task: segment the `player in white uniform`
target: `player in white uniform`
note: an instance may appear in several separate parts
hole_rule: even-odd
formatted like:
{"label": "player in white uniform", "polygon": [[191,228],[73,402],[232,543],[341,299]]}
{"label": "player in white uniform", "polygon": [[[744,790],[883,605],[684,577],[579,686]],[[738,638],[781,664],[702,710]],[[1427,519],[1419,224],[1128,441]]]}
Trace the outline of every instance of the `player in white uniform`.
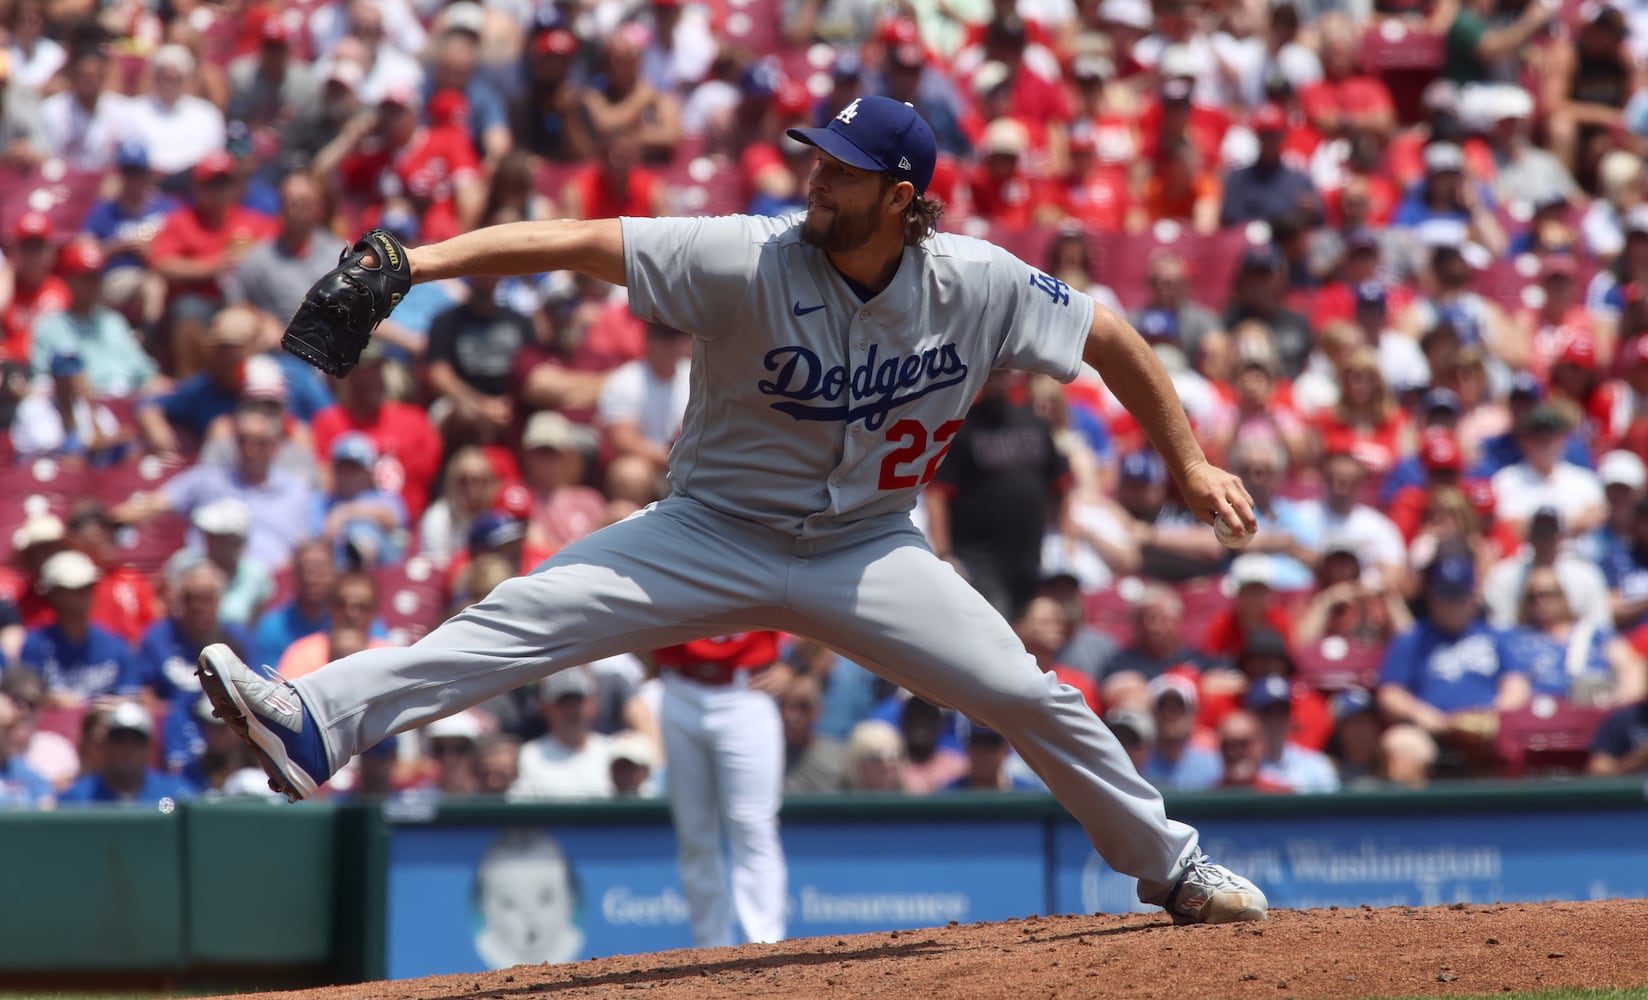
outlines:
{"label": "player in white uniform", "polygon": [[790,136],[818,147],[805,216],[525,222],[490,227],[409,251],[414,281],[572,269],[628,288],[633,313],[694,335],[689,410],[670,457],[671,497],[566,547],[528,576],[511,579],[410,647],[365,650],[289,684],[253,672],[221,645],[203,651],[199,673],[216,707],[257,752],[276,787],[294,799],[308,796],[342,764],[388,735],[414,728],[560,670],[613,654],[739,631],[773,629],[814,638],[914,693],[1001,732],[1079,823],[1112,869],[1137,877],[1141,901],[1163,905],[1180,923],[1263,919],[1267,903],[1257,887],[1203,857],[1194,829],[1166,817],[1162,800],[1077,692],[1039,670],[1007,622],[926,544],[909,513],[991,370],[1025,370],[1071,380],[1085,360],[1096,368],[1163,455],[1190,509],[1256,530],[1250,498],[1238,479],[1205,460],[1166,372],[1136,330],[1083,294],[987,242],[931,231],[934,214],[922,198],[937,159],[932,132],[909,105],[867,96],[845,107],[825,128],[791,130]]}

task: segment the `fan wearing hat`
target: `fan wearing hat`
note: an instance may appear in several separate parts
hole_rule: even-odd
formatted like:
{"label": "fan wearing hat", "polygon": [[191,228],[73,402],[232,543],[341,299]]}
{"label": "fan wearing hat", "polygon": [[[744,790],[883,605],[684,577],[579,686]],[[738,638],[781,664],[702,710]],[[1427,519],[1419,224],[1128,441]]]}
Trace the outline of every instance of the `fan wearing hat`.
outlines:
{"label": "fan wearing hat", "polygon": [[[238,498],[226,497],[196,509],[189,520],[199,534],[200,544],[184,548],[169,559],[164,569],[168,580],[202,561],[213,565],[223,576],[222,593],[216,607],[215,617],[226,626],[249,628],[252,623],[252,616],[275,595],[275,583],[270,570],[247,554],[247,541],[251,526],[251,516],[247,505]],[[237,644],[251,652],[250,644]]]}
{"label": "fan wearing hat", "polygon": [[1224,182],[1219,224],[1226,229],[1253,221],[1269,221],[1300,213],[1312,225],[1323,217],[1321,197],[1309,177],[1284,163],[1282,153],[1289,133],[1294,127],[1286,110],[1280,105],[1268,103],[1259,106],[1252,114],[1248,123],[1257,138],[1259,154],[1253,163],[1230,173]]}
{"label": "fan wearing hat", "polygon": [[[113,196],[95,201],[82,223],[81,232],[95,239],[105,258],[104,268],[111,274],[122,272],[122,281],[131,287],[146,276],[147,253],[152,240],[165,218],[177,208],[176,199],[156,189],[147,150],[141,143],[128,140],[118,147],[114,164],[118,179]],[[144,319],[155,315],[145,306]]]}
{"label": "fan wearing hat", "polygon": [[39,573],[45,561],[68,546],[63,519],[51,513],[28,514],[23,524],[12,533],[9,564],[0,568],[0,594],[18,607],[24,626],[31,628],[48,624],[53,620],[53,613],[38,585]]}
{"label": "fan wearing hat", "polygon": [[37,211],[25,211],[10,224],[6,233],[5,258],[11,264],[12,292],[10,300],[0,307],[0,357],[28,364],[32,358],[32,329],[36,319],[69,306],[71,298],[67,284],[54,272],[55,254],[52,241],[54,227],[49,217]]}
{"label": "fan wearing hat", "polygon": [[162,223],[149,248],[148,257],[152,270],[166,283],[169,313],[175,322],[188,323],[199,337],[199,327],[207,323],[213,311],[225,301],[218,277],[235,269],[253,245],[276,231],[276,221],[239,204],[240,166],[230,154],[218,149],[203,156],[190,170],[190,203],[173,211]]}
{"label": "fan wearing hat", "polygon": [[[1490,478],[1503,469],[1523,462],[1525,458],[1524,437],[1521,429],[1536,409],[1546,409],[1546,389],[1538,379],[1529,372],[1518,372],[1513,376],[1505,400],[1510,419],[1510,429],[1501,434],[1482,439],[1478,445],[1479,455],[1477,463],[1468,469],[1472,477]],[[1570,433],[1562,433],[1561,462],[1589,469],[1594,463],[1593,456],[1581,435]],[[1648,383],[1648,371],[1643,377]]]}
{"label": "fan wearing hat", "polygon": [[1571,537],[1587,533],[1604,522],[1606,510],[1601,484],[1592,469],[1563,460],[1565,441],[1572,428],[1564,409],[1548,403],[1534,407],[1521,418],[1515,431],[1523,459],[1495,473],[1491,479],[1498,502],[1498,517],[1523,529],[1536,511],[1547,506],[1557,511],[1563,519],[1565,534]]}
{"label": "fan wearing hat", "polygon": [[550,675],[538,685],[539,707],[549,732],[521,746],[518,776],[509,793],[511,800],[525,801],[611,798],[614,793],[611,774],[610,737],[595,731],[592,725],[597,705],[595,679],[588,666],[576,666]]}
{"label": "fan wearing hat", "polygon": [[398,564],[403,557],[408,521],[406,509],[399,495],[376,486],[375,473],[379,455],[370,438],[359,432],[349,432],[335,439],[330,448],[331,489],[320,499],[313,534],[333,543],[340,564],[357,569],[374,569]]}
{"label": "fan wearing hat", "polygon": [[74,456],[97,466],[119,459],[134,435],[133,429],[122,427],[117,417],[107,406],[93,399],[85,375],[85,365],[78,353],[68,348],[49,357],[41,374],[50,380],[48,387],[34,393],[19,403],[10,429],[11,442],[19,458]]}
{"label": "fan wearing hat", "polygon": [[1343,248],[1336,271],[1328,276],[1332,279],[1316,290],[1309,315],[1313,327],[1320,329],[1330,322],[1356,320],[1358,311],[1370,298],[1374,282],[1384,292],[1379,301],[1388,317],[1400,317],[1409,308],[1415,293],[1406,285],[1385,283],[1382,276],[1383,245],[1375,231],[1368,228],[1353,228],[1338,235]]}
{"label": "fan wearing hat", "polygon": [[59,797],[59,805],[69,807],[103,804],[153,805],[188,800],[194,791],[181,778],[155,770],[149,766],[155,734],[154,722],[148,710],[135,701],[121,701],[111,709],[100,709],[85,727],[89,741],[100,745],[100,765],[91,773],[85,774]]}
{"label": "fan wearing hat", "polygon": [[1502,650],[1502,633],[1481,618],[1475,556],[1463,542],[1451,541],[1443,544],[1423,572],[1422,612],[1412,629],[1396,637],[1387,648],[1378,679],[1377,698],[1381,711],[1392,721],[1413,723],[1466,755],[1481,753],[1490,734],[1481,727],[1486,713],[1514,709],[1526,703],[1530,689],[1525,675],[1510,671]]}
{"label": "fan wearing hat", "polygon": [[1581,555],[1606,571],[1611,561],[1621,554],[1628,554],[1634,543],[1636,507],[1648,488],[1648,472],[1643,461],[1635,451],[1620,448],[1604,454],[1598,464],[1597,473],[1603,487],[1608,512],[1605,522],[1579,542],[1578,550]]}
{"label": "fan wearing hat", "polygon": [[1467,237],[1494,253],[1503,253],[1508,245],[1507,237],[1493,213],[1494,204],[1491,190],[1486,183],[1466,173],[1467,156],[1460,146],[1452,142],[1434,141],[1425,147],[1423,154],[1424,177],[1410,189],[1392,215],[1391,224],[1398,227],[1417,228],[1434,221],[1443,221],[1462,227]]}
{"label": "fan wearing hat", "polygon": [[73,707],[85,705],[93,698],[115,692],[124,678],[132,675],[132,651],[123,638],[91,621],[92,589],[102,573],[88,555],[68,548],[49,557],[41,566],[35,586],[55,616],[50,624],[30,629],[26,635],[17,662],[38,672],[46,683],[49,701],[58,705]]}
{"label": "fan wearing hat", "polygon": [[739,145],[737,164],[743,188],[749,199],[745,209],[752,214],[776,216],[805,207],[805,185],[812,161],[812,148],[786,135],[786,129],[813,125],[814,99],[804,81],[787,77],[775,61],[762,60],[747,67],[741,80],[742,99],[733,117],[731,142]]}
{"label": "fan wearing hat", "polygon": [[292,20],[283,9],[276,7],[266,13],[260,25],[255,26],[256,49],[230,61],[225,72],[230,92],[227,113],[230,120],[244,122],[254,130],[281,128],[319,102],[321,85],[316,66],[304,59],[293,57]]}
{"label": "fan wearing hat", "polygon": [[1225,593],[1231,597],[1230,606],[1219,610],[1205,626],[1202,648],[1209,656],[1223,658],[1239,655],[1250,635],[1263,631],[1285,632],[1290,624],[1290,614],[1277,598],[1270,554],[1245,552],[1232,561],[1223,581]]}
{"label": "fan wearing hat", "polygon": [[[527,44],[526,63],[527,84],[515,97],[510,107],[511,131],[517,146],[534,155],[555,163],[572,163],[585,158],[593,150],[580,109],[579,90],[571,72],[581,47],[578,38],[564,26],[559,25],[538,31]],[[724,57],[706,69],[712,74],[731,61]]]}
{"label": "fan wearing hat", "polygon": [[606,522],[606,499],[599,491],[584,485],[587,468],[596,444],[596,435],[589,427],[574,424],[559,412],[543,411],[529,417],[522,436],[521,470],[524,486],[530,493],[529,540],[555,551],[596,529]]}
{"label": "fan wearing hat", "polygon": [[1199,728],[1200,700],[1197,682],[1186,672],[1170,671],[1153,679],[1148,685],[1147,694],[1155,735],[1140,773],[1155,786],[1165,791],[1201,791],[1217,786],[1222,774],[1222,765],[1219,755],[1204,745],[1211,741],[1211,734]]}
{"label": "fan wearing hat", "polygon": [[58,253],[57,268],[70,297],[64,309],[40,317],[34,324],[30,362],[35,375],[48,374],[54,355],[75,354],[83,361],[86,384],[94,395],[124,398],[143,393],[158,373],[157,363],[138,341],[126,316],[104,305],[103,279],[107,261],[97,243],[81,238],[64,246]]}
{"label": "fan wearing hat", "polygon": [[365,434],[379,453],[380,474],[388,481],[399,478],[400,493],[410,517],[420,517],[428,503],[430,491],[439,472],[444,448],[428,413],[420,406],[390,396],[389,357],[375,339],[362,354],[360,363],[347,379],[337,383],[337,403],[318,412],[311,422],[316,455],[329,455],[333,442],[346,432],[357,431]]}
{"label": "fan wearing hat", "polygon": [[[1332,761],[1319,750],[1300,745],[1293,737],[1293,687],[1284,675],[1268,674],[1254,678],[1242,703],[1258,719],[1261,743],[1260,774],[1262,778],[1301,794],[1333,793],[1340,789],[1340,780]],[[1325,701],[1321,707],[1331,727],[1331,716],[1327,716]]]}

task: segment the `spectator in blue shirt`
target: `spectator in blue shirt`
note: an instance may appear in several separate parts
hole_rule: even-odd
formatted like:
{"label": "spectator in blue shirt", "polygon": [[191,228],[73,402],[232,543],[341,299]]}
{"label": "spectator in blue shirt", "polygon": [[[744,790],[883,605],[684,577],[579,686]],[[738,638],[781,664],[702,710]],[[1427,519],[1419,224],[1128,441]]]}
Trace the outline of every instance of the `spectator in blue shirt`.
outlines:
{"label": "spectator in blue shirt", "polygon": [[1340,784],[1336,770],[1328,756],[1290,741],[1292,688],[1287,678],[1276,673],[1254,678],[1245,699],[1246,707],[1259,719],[1262,745],[1260,772],[1262,778],[1283,785],[1300,794],[1338,792]]}
{"label": "spectator in blue shirt", "polygon": [[1163,791],[1200,791],[1216,787],[1222,779],[1223,766],[1219,753],[1195,745],[1190,741],[1196,730],[1199,699],[1196,683],[1179,673],[1166,673],[1155,678],[1148,686],[1155,732],[1155,740],[1140,770],[1142,776]]}
{"label": "spectator in blue shirt", "polygon": [[111,512],[118,524],[136,525],[168,511],[188,515],[200,508],[230,496],[244,502],[252,518],[247,541],[247,555],[275,573],[289,563],[294,545],[310,537],[315,493],[307,482],[272,464],[280,443],[280,421],[257,406],[245,406],[235,411],[234,429],[238,460],[234,468],[197,464],[164,483],[158,491],[137,493]]}
{"label": "spectator in blue shirt", "polygon": [[1648,483],[1648,469],[1635,453],[1624,450],[1615,450],[1603,455],[1598,465],[1598,478],[1602,481],[1608,512],[1605,522],[1579,541],[1578,554],[1605,570],[1609,562],[1620,554],[1628,553],[1634,542],[1635,509]]}
{"label": "spectator in blue shirt", "polygon": [[[1501,469],[1521,463],[1525,459],[1516,429],[1521,426],[1529,414],[1544,399],[1544,390],[1537,378],[1528,372],[1519,372],[1513,378],[1507,398],[1512,430],[1480,442],[1478,463],[1469,471],[1469,478],[1490,478]],[[1593,457],[1580,432],[1569,433],[1560,461],[1586,468],[1593,468]]]}
{"label": "spectator in blue shirt", "polygon": [[1587,769],[1589,773],[1600,775],[1648,773],[1648,699],[1618,709],[1605,719],[1593,737]]}
{"label": "spectator in blue shirt", "polygon": [[1510,669],[1502,649],[1502,635],[1481,619],[1473,554],[1460,543],[1446,542],[1425,572],[1425,613],[1410,630],[1396,637],[1387,649],[1378,684],[1378,704],[1388,719],[1411,723],[1439,737],[1452,735],[1469,736],[1476,716],[1485,711],[1513,709],[1527,702],[1529,695],[1528,677]]}
{"label": "spectator in blue shirt", "polygon": [[6,694],[0,692],[0,812],[10,809],[47,808],[55,801],[55,794],[49,782],[27,766],[20,754],[13,752],[13,732],[20,719],[20,712],[15,702]]}
{"label": "spectator in blue shirt", "polygon": [[1633,514],[1632,533],[1625,546],[1615,551],[1600,564],[1610,592],[1613,625],[1622,632],[1628,632],[1648,619],[1648,496],[1636,500]]}
{"label": "spectator in blue shirt", "polygon": [[330,545],[320,539],[301,544],[295,551],[293,561],[294,594],[291,598],[265,612],[258,621],[254,633],[252,663],[275,665],[292,643],[303,637],[328,630],[330,626],[330,598],[338,573]]}
{"label": "spectator in blue shirt", "polygon": [[121,144],[114,160],[119,175],[119,186],[114,197],[96,202],[83,220],[82,231],[96,239],[107,261],[107,270],[111,272],[123,268],[145,268],[147,263],[149,248],[164,219],[178,206],[175,199],[162,193],[155,187],[146,147],[141,141],[132,140]]}
{"label": "spectator in blue shirt", "polygon": [[167,395],[141,401],[137,413],[139,424],[151,449],[163,455],[179,455],[187,442],[192,448],[202,443],[213,420],[234,411],[241,398],[243,368],[258,328],[259,318],[255,311],[245,307],[229,307],[217,312],[202,339],[201,370],[181,380]]}
{"label": "spectator in blue shirt", "polygon": [[91,623],[92,591],[101,574],[94,562],[82,552],[68,550],[49,557],[41,568],[38,585],[56,616],[54,623],[28,632],[19,655],[19,662],[39,673],[46,683],[50,703],[70,707],[83,705],[98,696],[114,692],[121,678],[130,672],[131,650],[120,636]]}
{"label": "spectator in blue shirt", "polygon": [[1634,701],[1648,694],[1643,659],[1611,627],[1592,618],[1580,622],[1555,568],[1538,566],[1527,572],[1520,601],[1520,625],[1506,635],[1503,646],[1508,668],[1526,675],[1533,692],[1586,704],[1616,704]]}
{"label": "spectator in blue shirt", "polygon": [[1231,172],[1224,182],[1220,225],[1227,228],[1254,221],[1272,222],[1302,212],[1313,221],[1321,218],[1322,208],[1321,201],[1309,177],[1285,165],[1281,158],[1289,126],[1286,112],[1279,106],[1267,104],[1259,108],[1253,116],[1252,126],[1258,140],[1258,156],[1253,164]]}
{"label": "spectator in blue shirt", "polygon": [[405,506],[398,494],[377,488],[373,480],[373,470],[378,460],[377,449],[366,435],[358,432],[349,432],[338,436],[331,449],[333,489],[329,495],[319,498],[313,533],[332,542],[339,563],[350,568],[373,568],[397,565],[404,556],[408,518]]}
{"label": "spectator in blue shirt", "polygon": [[944,786],[944,791],[1034,791],[1044,787],[1020,774],[1013,773],[1007,765],[1013,751],[1000,732],[973,724],[969,729],[965,745],[968,764],[968,772]]}
{"label": "spectator in blue shirt", "polygon": [[60,802],[65,805],[122,804],[157,804],[166,799],[181,801],[192,797],[192,790],[179,778],[154,770],[148,766],[152,746],[154,725],[149,712],[136,702],[126,701],[116,706],[100,724],[103,729],[101,763],[94,771],[83,776],[62,795]]}
{"label": "spectator in blue shirt", "polygon": [[131,695],[145,690],[161,701],[173,702],[173,713],[180,711],[179,700],[191,702],[202,692],[195,674],[197,656],[206,645],[222,642],[240,653],[250,653],[251,639],[242,629],[222,623],[218,615],[226,581],[221,570],[209,562],[199,562],[182,570],[169,580],[169,615],[147,627],[133,659],[132,670],[120,683],[120,693]]}
{"label": "spectator in blue shirt", "polygon": [[1503,230],[1493,215],[1494,201],[1491,187],[1480,179],[1467,176],[1463,150],[1452,142],[1432,142],[1424,151],[1425,177],[1414,185],[1395,209],[1391,221],[1393,227],[1419,227],[1431,222],[1444,221],[1466,227],[1470,237],[1494,253],[1501,253],[1509,246]]}

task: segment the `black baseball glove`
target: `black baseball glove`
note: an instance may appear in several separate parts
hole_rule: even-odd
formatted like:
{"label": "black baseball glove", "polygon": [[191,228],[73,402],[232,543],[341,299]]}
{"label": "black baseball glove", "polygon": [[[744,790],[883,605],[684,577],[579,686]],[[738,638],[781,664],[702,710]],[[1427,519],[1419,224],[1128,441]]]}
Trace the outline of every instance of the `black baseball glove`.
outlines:
{"label": "black baseball glove", "polygon": [[[388,231],[374,228],[340,254],[339,264],[313,285],[290,321],[281,343],[284,349],[331,376],[344,377],[356,366],[377,325],[386,318],[411,287],[412,279],[406,248]],[[368,252],[376,256],[377,264],[369,267],[362,262]]]}

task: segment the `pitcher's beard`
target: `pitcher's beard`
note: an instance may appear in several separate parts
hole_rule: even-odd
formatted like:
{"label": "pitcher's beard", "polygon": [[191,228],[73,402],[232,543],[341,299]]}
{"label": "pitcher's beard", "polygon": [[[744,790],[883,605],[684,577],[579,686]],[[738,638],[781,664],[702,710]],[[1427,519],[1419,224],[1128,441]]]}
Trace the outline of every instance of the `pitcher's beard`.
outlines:
{"label": "pitcher's beard", "polygon": [[826,210],[828,219],[821,219],[818,209],[809,209],[801,230],[802,240],[829,253],[845,253],[861,248],[874,236],[878,223],[876,211],[873,207],[857,215],[847,215],[838,210]]}

